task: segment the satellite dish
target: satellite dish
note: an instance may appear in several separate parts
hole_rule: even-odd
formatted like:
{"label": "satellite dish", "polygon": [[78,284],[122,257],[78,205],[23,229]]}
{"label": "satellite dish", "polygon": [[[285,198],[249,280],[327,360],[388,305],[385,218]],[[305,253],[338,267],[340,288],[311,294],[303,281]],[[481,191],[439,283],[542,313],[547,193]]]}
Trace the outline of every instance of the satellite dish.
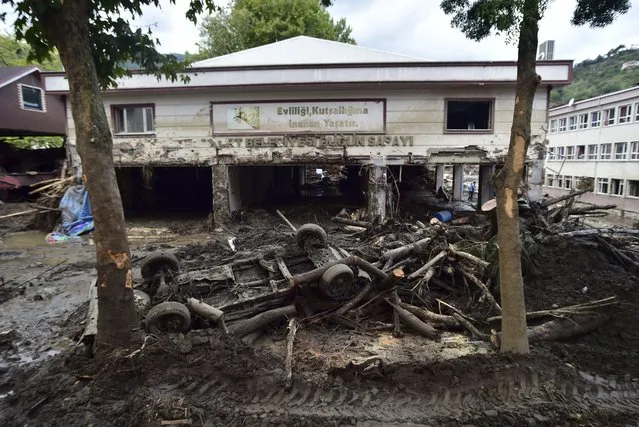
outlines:
{"label": "satellite dish", "polygon": [[568,103],[568,106],[572,106],[573,105],[575,100],[573,99],[575,98],[571,98]]}

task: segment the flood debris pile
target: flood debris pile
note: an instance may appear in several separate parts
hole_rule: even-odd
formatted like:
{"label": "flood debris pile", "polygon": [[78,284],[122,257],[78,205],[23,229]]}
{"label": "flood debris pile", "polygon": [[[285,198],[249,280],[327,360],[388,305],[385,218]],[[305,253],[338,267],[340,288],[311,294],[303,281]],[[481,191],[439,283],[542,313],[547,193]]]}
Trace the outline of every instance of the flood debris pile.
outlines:
{"label": "flood debris pile", "polygon": [[[448,331],[466,333],[472,340],[485,341],[498,348],[500,340],[501,303],[499,299],[495,209],[485,205],[487,212],[455,219],[449,224],[434,220],[429,222],[390,220],[382,224],[369,223],[344,210],[332,218],[330,233],[317,224],[293,225],[281,211],[275,211],[289,230],[279,227],[262,230],[246,227],[226,242],[216,241],[174,253],[155,253],[145,259],[141,268],[143,282],[135,290],[146,331],[155,336],[216,328],[249,343],[254,343],[267,327],[287,332],[287,377],[289,381],[293,342],[297,330],[310,325],[338,327],[368,331],[389,330],[398,338],[407,333],[416,333],[435,341]],[[571,196],[560,200],[520,204],[522,231],[522,262],[525,274],[532,277],[547,266],[537,263],[545,246],[569,242],[570,246],[595,249],[627,271],[634,271],[638,264],[639,230],[587,228],[576,214],[601,210],[574,208]],[[533,303],[535,310],[528,313],[530,342],[560,340],[582,334],[601,326],[607,319],[604,308],[617,303],[614,289],[593,299],[584,292],[580,301],[564,305],[560,299],[542,308]]]}

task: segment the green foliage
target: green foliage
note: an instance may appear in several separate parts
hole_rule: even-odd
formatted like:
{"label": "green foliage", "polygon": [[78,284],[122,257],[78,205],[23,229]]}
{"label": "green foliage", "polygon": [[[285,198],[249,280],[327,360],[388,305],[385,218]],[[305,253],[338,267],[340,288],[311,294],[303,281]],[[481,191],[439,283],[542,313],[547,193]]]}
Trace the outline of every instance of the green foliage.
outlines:
{"label": "green foliage", "polygon": [[50,60],[45,60],[39,63],[31,61],[29,59],[30,48],[26,43],[16,40],[12,34],[8,33],[4,34],[0,34],[0,66],[19,66],[34,65],[39,67],[40,69],[50,71],[59,71],[63,69],[59,56],[55,50],[52,54]]}
{"label": "green foliage", "polygon": [[352,30],[344,18],[334,21],[324,6],[325,1],[309,0],[235,0],[230,6],[209,17],[205,18],[200,28],[199,52],[194,55],[186,55],[191,59],[201,59],[214,57],[264,45],[297,36],[303,35],[347,43],[355,44],[355,40],[351,37]]}
{"label": "green foliage", "polygon": [[639,61],[639,49],[627,49],[621,44],[618,48],[612,49],[605,55],[600,55],[593,59],[588,59],[575,65],[573,81],[571,85],[553,90],[551,94],[551,105],[554,106],[566,104],[572,97],[577,101],[632,87],[639,84],[639,68],[632,68],[621,70],[622,64],[632,61]]}
{"label": "green foliage", "polygon": [[8,144],[19,149],[36,149],[57,148],[61,148],[64,143],[64,138],[56,136],[33,136],[31,137],[0,137],[0,142]]}
{"label": "green foliage", "polygon": [[[160,8],[160,0],[94,0],[89,3],[88,17],[90,46],[97,71],[98,80],[103,88],[115,85],[118,78],[132,74],[125,64],[134,63],[159,78],[165,77],[173,82],[180,78],[184,81],[189,79],[179,73],[189,64],[185,61],[181,61],[174,55],[164,55],[159,53],[155,47],[160,43],[153,36],[151,29],[144,31],[140,29],[133,30],[126,19],[122,17],[130,14],[134,19],[142,15],[142,7],[151,5]],[[17,15],[14,27],[16,38],[27,43],[30,47],[26,60],[40,63],[52,59],[55,54],[55,47],[66,36],[61,26],[55,33],[47,31],[45,23],[60,22],[66,6],[71,0],[0,0],[0,4],[11,7]],[[189,0],[189,9],[185,16],[196,24],[197,15],[206,11],[210,13],[218,9],[212,0]],[[169,0],[172,4],[177,0]],[[0,19],[4,19],[4,15],[0,15]]]}

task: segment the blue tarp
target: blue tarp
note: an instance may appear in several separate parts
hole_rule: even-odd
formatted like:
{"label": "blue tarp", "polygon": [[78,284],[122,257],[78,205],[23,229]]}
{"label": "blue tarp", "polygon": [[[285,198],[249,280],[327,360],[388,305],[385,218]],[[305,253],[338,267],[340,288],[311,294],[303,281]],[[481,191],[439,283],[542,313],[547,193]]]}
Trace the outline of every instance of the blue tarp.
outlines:
{"label": "blue tarp", "polygon": [[88,193],[84,185],[76,185],[69,188],[65,193],[60,202],[60,208],[62,212],[62,221],[60,226],[56,232],[50,234],[47,238],[48,241],[62,241],[74,236],[78,236],[89,231],[93,230],[94,226],[91,208]]}

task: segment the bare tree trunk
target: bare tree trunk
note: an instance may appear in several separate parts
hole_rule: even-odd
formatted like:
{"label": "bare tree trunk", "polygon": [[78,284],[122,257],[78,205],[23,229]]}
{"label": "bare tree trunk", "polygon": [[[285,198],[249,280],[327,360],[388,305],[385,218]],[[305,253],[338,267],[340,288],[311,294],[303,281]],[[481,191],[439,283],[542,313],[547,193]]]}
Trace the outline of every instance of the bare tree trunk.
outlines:
{"label": "bare tree trunk", "polygon": [[59,51],[69,82],[71,107],[76,131],[76,144],[82,163],[84,177],[89,193],[94,219],[98,281],[98,327],[97,348],[101,350],[126,346],[138,325],[132,290],[132,269],[122,204],[115,174],[112,151],[113,142],[102,100],[96,69],[89,44],[89,15],[91,2],[84,0],[65,0],[59,10],[50,10],[38,18]]}
{"label": "bare tree trunk", "polygon": [[497,190],[497,206],[500,286],[501,300],[503,311],[501,352],[529,353],[529,345],[527,336],[523,282],[521,263],[521,244],[519,232],[518,197],[518,189],[522,179],[526,154],[530,140],[533,99],[540,80],[535,67],[538,36],[538,23],[540,16],[538,0],[525,0],[522,21],[520,26],[518,53],[517,80],[513,121],[509,149],[504,166],[494,177],[494,184]]}

